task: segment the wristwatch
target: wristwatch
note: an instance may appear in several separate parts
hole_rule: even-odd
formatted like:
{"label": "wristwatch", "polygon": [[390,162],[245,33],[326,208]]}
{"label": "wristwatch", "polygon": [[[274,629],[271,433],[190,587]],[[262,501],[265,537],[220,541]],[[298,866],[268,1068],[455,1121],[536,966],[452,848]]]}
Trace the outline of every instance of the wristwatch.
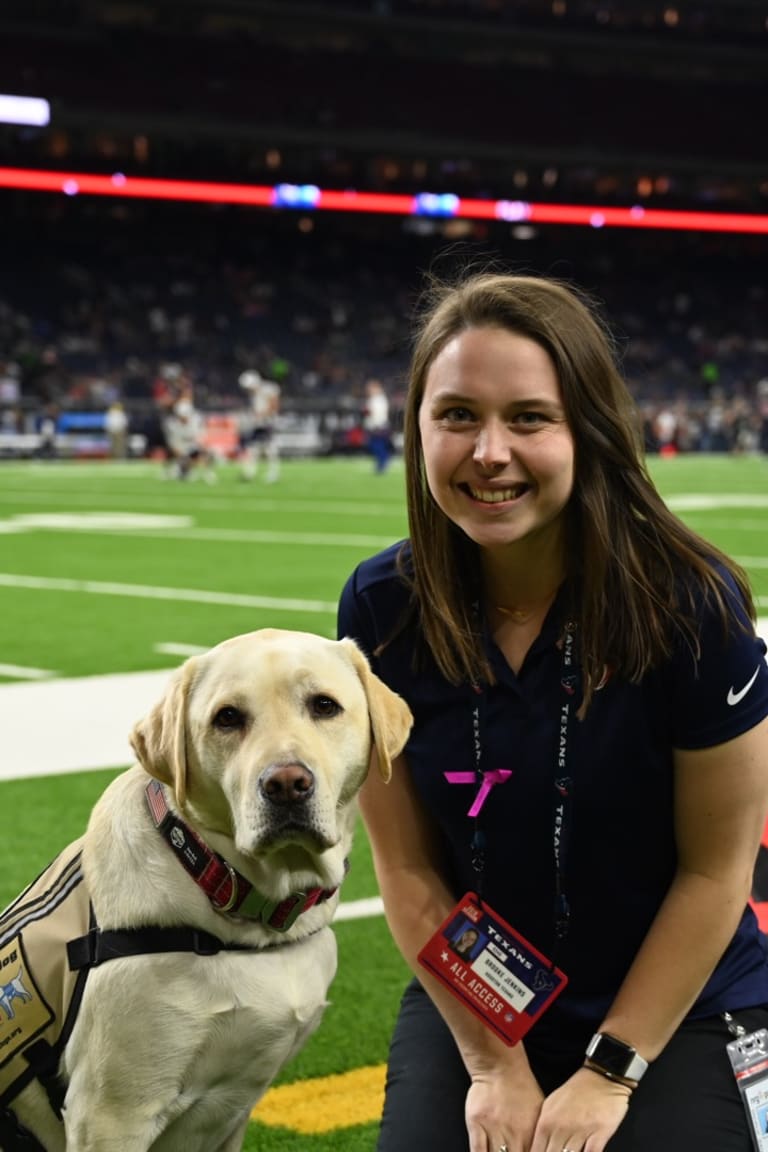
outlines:
{"label": "wristwatch", "polygon": [[608,1033],[597,1032],[592,1038],[586,1050],[586,1058],[595,1071],[599,1071],[610,1078],[614,1077],[638,1083],[648,1068],[648,1062],[631,1046]]}

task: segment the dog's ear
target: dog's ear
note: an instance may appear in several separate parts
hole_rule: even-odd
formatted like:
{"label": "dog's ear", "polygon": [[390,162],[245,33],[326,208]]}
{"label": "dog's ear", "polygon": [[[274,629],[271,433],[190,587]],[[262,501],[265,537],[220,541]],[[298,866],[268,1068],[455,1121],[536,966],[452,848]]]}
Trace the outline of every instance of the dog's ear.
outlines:
{"label": "dog's ear", "polygon": [[390,780],[392,760],[403,750],[413,723],[413,716],[404,699],[394,692],[372,671],[365,655],[353,640],[348,637],[341,641],[351,657],[366,694],[373,738],[380,773],[385,781]]}
{"label": "dog's ear", "polygon": [[148,773],[173,787],[178,806],[183,806],[186,794],[187,759],[186,754],[186,730],[187,700],[196,669],[196,660],[192,657],[173,674],[164,695],[144,718],[135,725],[129,737],[131,745],[141,765]]}

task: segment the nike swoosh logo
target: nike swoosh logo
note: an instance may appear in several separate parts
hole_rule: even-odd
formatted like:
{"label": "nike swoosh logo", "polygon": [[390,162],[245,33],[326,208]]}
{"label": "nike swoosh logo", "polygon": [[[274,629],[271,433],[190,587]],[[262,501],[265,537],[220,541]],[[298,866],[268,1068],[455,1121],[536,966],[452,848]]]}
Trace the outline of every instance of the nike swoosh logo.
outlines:
{"label": "nike swoosh logo", "polygon": [[730,688],[727,697],[727,703],[731,706],[738,704],[747,694],[757,679],[760,669],[759,664],[753,675],[743,688],[739,691],[735,692],[733,687]]}

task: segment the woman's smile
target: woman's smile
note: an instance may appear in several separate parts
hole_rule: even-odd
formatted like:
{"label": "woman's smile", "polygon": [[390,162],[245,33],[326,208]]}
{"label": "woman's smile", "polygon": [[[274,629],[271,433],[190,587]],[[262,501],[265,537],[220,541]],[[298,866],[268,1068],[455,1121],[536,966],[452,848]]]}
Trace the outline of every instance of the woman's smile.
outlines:
{"label": "woman's smile", "polygon": [[488,505],[498,505],[518,500],[530,489],[530,485],[524,484],[501,488],[482,488],[468,484],[459,486],[464,488],[472,499]]}

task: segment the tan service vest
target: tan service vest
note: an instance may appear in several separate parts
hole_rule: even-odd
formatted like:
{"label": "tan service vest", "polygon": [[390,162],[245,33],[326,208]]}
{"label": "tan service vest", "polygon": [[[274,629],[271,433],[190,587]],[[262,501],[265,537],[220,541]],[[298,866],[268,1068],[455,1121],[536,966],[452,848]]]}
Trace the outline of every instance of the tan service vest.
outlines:
{"label": "tan service vest", "polygon": [[40,1062],[55,1066],[45,1070],[54,1072],[76,1017],[88,969],[73,972],[68,965],[67,942],[87,934],[90,924],[90,906],[81,866],[82,838],[69,845],[27,889],[0,914],[0,1107],[6,1106],[38,1074]]}

